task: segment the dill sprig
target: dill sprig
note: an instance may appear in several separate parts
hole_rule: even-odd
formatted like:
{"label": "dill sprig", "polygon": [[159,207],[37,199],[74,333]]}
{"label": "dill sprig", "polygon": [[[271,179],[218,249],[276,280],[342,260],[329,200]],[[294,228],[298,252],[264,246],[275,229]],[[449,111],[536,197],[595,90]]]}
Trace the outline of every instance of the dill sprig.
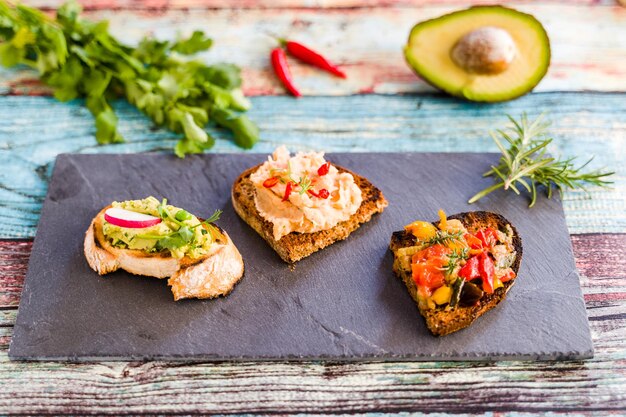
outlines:
{"label": "dill sprig", "polygon": [[493,167],[482,176],[487,177],[491,176],[496,180],[495,184],[475,194],[468,202],[473,203],[485,196],[498,189],[511,190],[519,195],[521,186],[531,194],[531,201],[529,207],[533,207],[537,199],[537,187],[542,186],[546,188],[548,198],[552,197],[554,187],[561,193],[565,188],[586,190],[584,185],[589,184],[600,186],[606,186],[612,182],[604,179],[615,173],[601,170],[581,172],[591,161],[593,157],[579,167],[574,166],[574,157],[562,160],[547,155],[547,147],[554,140],[545,133],[549,123],[543,121],[543,114],[531,123],[524,112],[518,121],[508,116],[513,126],[507,130],[499,130],[490,133],[492,137],[502,154],[499,164]]}

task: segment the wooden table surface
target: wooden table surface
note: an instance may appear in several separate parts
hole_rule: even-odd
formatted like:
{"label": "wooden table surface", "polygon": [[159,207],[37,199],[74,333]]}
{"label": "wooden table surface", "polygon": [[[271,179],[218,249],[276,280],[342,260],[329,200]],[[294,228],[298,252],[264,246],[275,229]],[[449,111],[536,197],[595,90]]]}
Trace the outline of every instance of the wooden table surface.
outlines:
{"label": "wooden table surface", "polygon": [[[412,74],[404,62],[401,48],[413,23],[468,5],[456,0],[170,0],[86,0],[88,17],[111,19],[111,31],[129,44],[148,33],[164,39],[201,28],[216,40],[213,49],[201,57],[209,62],[230,61],[244,67],[246,93],[254,95],[251,115],[263,131],[255,152],[269,152],[282,142],[294,149],[322,149],[331,151],[497,151],[486,132],[505,123],[505,114],[550,112],[555,140],[552,152],[585,157],[597,155],[592,165],[616,170],[614,188],[565,193],[564,206],[590,322],[595,351],[593,360],[569,362],[417,363],[226,363],[108,362],[84,364],[11,362],[7,355],[33,239],[55,157],[62,152],[121,153],[162,150],[175,144],[176,135],[152,127],[146,118],[122,100],[115,103],[126,145],[96,146],[92,118],[81,102],[59,103],[37,81],[34,73],[24,69],[0,70],[0,414],[122,414],[263,413],[451,412],[463,415],[524,415],[531,412],[626,415],[626,10],[611,0],[529,1],[512,5],[541,19],[550,34],[553,56],[549,73],[533,93],[512,102],[488,105],[472,104],[441,96]],[[286,96],[269,70],[268,53],[273,44],[271,33],[300,40],[323,51],[347,70],[350,79],[342,81],[292,62],[292,70],[306,96],[298,101]],[[219,133],[214,152],[240,152],[225,135]],[[53,10],[61,3],[57,0],[31,0],[24,3]]]}

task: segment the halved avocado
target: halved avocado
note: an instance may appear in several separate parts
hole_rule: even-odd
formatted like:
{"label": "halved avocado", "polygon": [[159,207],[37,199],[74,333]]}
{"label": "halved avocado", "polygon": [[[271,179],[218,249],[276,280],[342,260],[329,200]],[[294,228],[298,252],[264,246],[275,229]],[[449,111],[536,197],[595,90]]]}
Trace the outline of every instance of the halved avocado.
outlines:
{"label": "halved avocado", "polygon": [[404,50],[406,60],[419,76],[432,85],[452,95],[473,101],[492,102],[505,101],[521,96],[534,88],[546,73],[550,62],[550,47],[548,35],[540,22],[531,15],[501,6],[476,6],[419,23],[413,27]]}

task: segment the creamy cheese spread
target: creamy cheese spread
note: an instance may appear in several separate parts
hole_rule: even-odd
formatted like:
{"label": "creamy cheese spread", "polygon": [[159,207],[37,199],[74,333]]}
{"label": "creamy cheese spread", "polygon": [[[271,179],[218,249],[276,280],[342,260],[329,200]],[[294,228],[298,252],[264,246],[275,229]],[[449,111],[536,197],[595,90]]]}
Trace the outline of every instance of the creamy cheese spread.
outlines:
{"label": "creamy cheese spread", "polygon": [[[318,175],[318,170],[326,163],[323,152],[300,152],[292,157],[286,147],[280,146],[250,177],[256,189],[255,200],[256,209],[263,218],[273,224],[274,239],[278,240],[291,232],[308,233],[331,229],[339,223],[348,219],[356,213],[362,202],[362,193],[351,174],[341,173],[333,166],[328,167],[328,172],[323,175]],[[268,187],[267,179],[280,178],[274,185]],[[292,192],[287,192],[287,185],[291,181]],[[324,189],[328,193],[325,199],[316,195],[324,195]],[[283,200],[287,193],[287,200]]]}

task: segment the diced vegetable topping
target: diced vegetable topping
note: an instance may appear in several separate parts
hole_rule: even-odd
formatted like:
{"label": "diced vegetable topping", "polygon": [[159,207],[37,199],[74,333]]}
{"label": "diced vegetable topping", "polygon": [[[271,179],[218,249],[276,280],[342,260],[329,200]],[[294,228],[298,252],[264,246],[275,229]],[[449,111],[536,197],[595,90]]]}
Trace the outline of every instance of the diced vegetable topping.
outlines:
{"label": "diced vegetable topping", "polygon": [[410,265],[413,279],[418,287],[418,295],[425,305],[431,308],[453,308],[473,305],[486,294],[491,294],[507,282],[515,278],[515,273],[511,267],[516,255],[512,242],[512,228],[500,231],[487,226],[473,233],[468,232],[460,221],[448,219],[441,209],[438,227],[431,223],[423,221],[416,221],[405,226],[405,231],[416,237],[416,246],[403,249],[403,256],[407,258],[405,265]]}
{"label": "diced vegetable topping", "polygon": [[437,228],[431,223],[423,221],[416,221],[406,226],[405,225],[405,230],[414,235],[418,239],[422,241],[426,241],[431,239],[436,236],[437,232]]}

